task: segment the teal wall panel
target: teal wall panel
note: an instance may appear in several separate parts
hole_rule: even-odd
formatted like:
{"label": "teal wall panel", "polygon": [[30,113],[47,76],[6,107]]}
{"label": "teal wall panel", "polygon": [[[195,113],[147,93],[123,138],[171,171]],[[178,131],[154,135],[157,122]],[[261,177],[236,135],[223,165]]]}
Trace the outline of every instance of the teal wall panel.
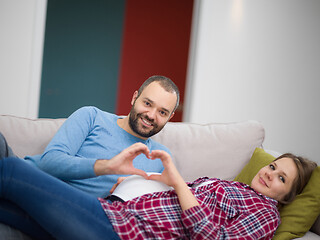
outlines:
{"label": "teal wall panel", "polygon": [[45,34],[42,77],[40,98],[39,117],[49,117],[53,118],[66,117],[81,106],[93,105],[110,112],[114,112],[115,110],[121,48],[122,42],[123,24],[125,5],[125,0],[119,0],[115,1],[109,0],[48,0],[47,15]]}

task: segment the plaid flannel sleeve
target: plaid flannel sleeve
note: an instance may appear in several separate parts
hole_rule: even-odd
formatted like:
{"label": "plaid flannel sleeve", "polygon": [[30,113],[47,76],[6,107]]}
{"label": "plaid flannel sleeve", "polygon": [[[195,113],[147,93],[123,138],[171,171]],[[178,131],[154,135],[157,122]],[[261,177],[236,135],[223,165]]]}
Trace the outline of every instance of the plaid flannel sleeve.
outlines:
{"label": "plaid flannel sleeve", "polygon": [[182,213],[182,221],[184,225],[189,232],[191,239],[199,240],[202,239],[207,239],[209,235],[213,239],[217,239],[217,234],[218,230],[217,228],[217,224],[214,223],[212,218],[213,218],[211,211],[208,207],[204,206],[196,206],[186,210]]}
{"label": "plaid flannel sleeve", "polygon": [[277,212],[274,212],[267,209],[262,209],[250,214],[241,214],[235,217],[225,225],[218,226],[213,220],[213,214],[207,206],[196,206],[183,212],[182,216],[182,220],[185,226],[189,231],[191,239],[231,239],[271,239],[280,222]]}

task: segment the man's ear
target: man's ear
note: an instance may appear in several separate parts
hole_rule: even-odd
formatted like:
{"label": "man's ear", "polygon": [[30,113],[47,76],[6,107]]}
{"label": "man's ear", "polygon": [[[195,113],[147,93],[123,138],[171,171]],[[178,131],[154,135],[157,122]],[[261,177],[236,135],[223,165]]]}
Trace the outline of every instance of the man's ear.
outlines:
{"label": "man's ear", "polygon": [[136,90],[133,95],[132,97],[131,104],[132,105],[133,105],[138,96],[138,91]]}
{"label": "man's ear", "polygon": [[169,118],[168,122],[173,116],[174,116],[175,112],[173,112]]}

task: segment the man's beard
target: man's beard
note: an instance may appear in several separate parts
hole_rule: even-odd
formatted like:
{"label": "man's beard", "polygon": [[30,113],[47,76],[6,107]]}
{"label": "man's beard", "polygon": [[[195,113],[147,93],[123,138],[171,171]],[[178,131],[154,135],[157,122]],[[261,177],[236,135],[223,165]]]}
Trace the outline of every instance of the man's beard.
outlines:
{"label": "man's beard", "polygon": [[[141,113],[137,113],[134,108],[134,104],[132,108],[131,108],[129,120],[129,125],[133,131],[134,132],[140,136],[146,138],[148,138],[156,134],[160,131],[161,131],[164,126],[158,126],[155,122],[154,124],[154,120],[149,119],[146,115],[144,115]],[[138,122],[140,118],[145,119],[153,125],[151,130],[147,132],[139,129],[139,124]],[[146,129],[147,128],[142,125],[141,127],[142,129]]]}

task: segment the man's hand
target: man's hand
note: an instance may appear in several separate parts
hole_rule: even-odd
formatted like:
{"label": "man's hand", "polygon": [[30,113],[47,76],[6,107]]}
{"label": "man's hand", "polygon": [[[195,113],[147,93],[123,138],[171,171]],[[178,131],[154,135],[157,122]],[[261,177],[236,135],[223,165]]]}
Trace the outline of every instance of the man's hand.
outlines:
{"label": "man's hand", "polygon": [[109,160],[102,159],[95,162],[94,166],[94,170],[97,176],[102,175],[118,174],[133,175],[140,175],[147,179],[148,176],[143,170],[135,168],[133,165],[133,159],[141,154],[145,154],[147,158],[150,158],[149,153],[149,148],[144,144],[140,143],[136,143],[125,149],[120,153]]}

